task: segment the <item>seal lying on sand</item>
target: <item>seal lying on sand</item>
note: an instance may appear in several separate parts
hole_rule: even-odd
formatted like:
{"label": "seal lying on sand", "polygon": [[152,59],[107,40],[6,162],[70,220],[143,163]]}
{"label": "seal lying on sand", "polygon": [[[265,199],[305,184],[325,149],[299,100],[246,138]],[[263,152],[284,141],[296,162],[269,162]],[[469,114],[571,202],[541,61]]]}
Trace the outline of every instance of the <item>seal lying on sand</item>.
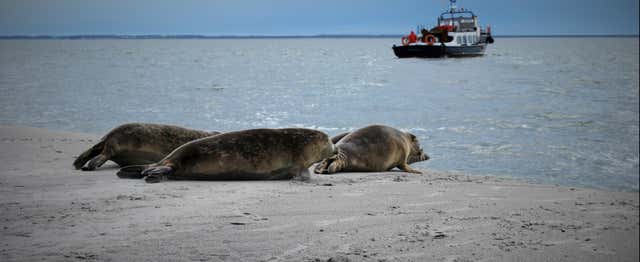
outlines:
{"label": "seal lying on sand", "polygon": [[255,129],[226,133],[189,142],[176,149],[159,162],[147,165],[124,167],[116,174],[121,178],[140,178],[145,177],[146,182],[152,183],[167,179],[222,180],[236,180],[259,179],[263,180],[288,179],[301,175],[308,175],[308,169],[312,164],[335,154],[335,148],[326,134],[315,130],[299,128],[287,129]]}
{"label": "seal lying on sand", "polygon": [[113,129],[106,135],[95,145],[80,155],[73,163],[76,169],[89,170],[94,170],[104,164],[107,160],[111,160],[122,166],[141,164],[148,164],[158,161],[175,149],[183,144],[193,140],[209,136],[220,134],[220,132],[208,132],[188,129],[176,126],[155,124],[133,123],[127,123],[119,126]]}
{"label": "seal lying on sand", "polygon": [[416,173],[422,173],[419,171],[411,168],[409,164],[416,162],[428,160],[430,157],[424,154],[415,135],[401,131],[391,127],[379,125],[371,125],[350,133],[344,133],[336,136],[332,139],[336,144],[338,151],[337,155],[324,160],[314,168],[314,172],[320,174],[330,174],[340,172],[378,172],[387,171],[397,167],[405,172]]}

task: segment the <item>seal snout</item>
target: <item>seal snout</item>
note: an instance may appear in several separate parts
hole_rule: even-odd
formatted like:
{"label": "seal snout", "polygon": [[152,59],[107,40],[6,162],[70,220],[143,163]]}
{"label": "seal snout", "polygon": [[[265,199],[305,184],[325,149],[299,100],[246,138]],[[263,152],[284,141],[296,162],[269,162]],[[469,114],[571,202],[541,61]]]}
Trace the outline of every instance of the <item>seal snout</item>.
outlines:
{"label": "seal snout", "polygon": [[424,152],[422,148],[420,147],[418,148],[419,156],[419,160],[421,161],[425,161],[430,159],[430,156],[425,153]]}

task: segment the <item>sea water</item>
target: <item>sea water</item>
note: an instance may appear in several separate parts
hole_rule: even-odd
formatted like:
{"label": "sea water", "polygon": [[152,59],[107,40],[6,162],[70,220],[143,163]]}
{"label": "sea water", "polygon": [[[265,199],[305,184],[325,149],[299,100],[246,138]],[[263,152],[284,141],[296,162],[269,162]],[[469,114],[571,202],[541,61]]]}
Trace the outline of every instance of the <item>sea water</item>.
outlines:
{"label": "sea water", "polygon": [[257,128],[302,127],[319,129],[331,135],[373,124],[385,124],[416,134],[432,160],[414,164],[417,168],[460,172],[472,175],[510,176],[535,182],[592,187],[613,190],[638,190],[639,112],[639,68],[638,38],[497,38],[482,58],[397,59],[390,48],[400,40],[391,38],[213,39],[83,40],[0,40],[0,124],[28,126],[103,134],[119,124],[136,121],[174,124],[193,128],[223,131]]}

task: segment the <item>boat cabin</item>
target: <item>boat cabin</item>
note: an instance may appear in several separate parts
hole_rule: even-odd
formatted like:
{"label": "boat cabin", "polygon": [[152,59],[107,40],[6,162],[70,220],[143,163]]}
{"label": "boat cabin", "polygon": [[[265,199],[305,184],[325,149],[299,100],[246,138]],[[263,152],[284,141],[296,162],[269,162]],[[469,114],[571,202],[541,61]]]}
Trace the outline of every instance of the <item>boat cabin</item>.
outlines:
{"label": "boat cabin", "polygon": [[443,13],[438,17],[438,26],[452,26],[456,32],[473,32],[477,31],[479,27],[477,17],[471,11],[467,11],[451,10],[451,11]]}

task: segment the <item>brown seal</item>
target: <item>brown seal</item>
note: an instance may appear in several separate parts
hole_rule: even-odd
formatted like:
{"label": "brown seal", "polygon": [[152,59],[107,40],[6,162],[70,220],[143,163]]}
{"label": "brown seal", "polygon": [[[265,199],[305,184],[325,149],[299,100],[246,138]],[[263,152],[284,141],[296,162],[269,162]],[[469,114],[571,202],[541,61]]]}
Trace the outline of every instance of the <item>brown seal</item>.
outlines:
{"label": "brown seal", "polygon": [[113,129],[96,144],[80,155],[73,163],[76,169],[89,170],[94,170],[104,164],[107,160],[111,160],[122,166],[141,164],[148,164],[158,161],[175,149],[181,145],[190,141],[205,137],[219,134],[221,132],[208,132],[183,128],[177,126],[156,124],[138,123],[127,123],[119,126]]}
{"label": "brown seal", "polygon": [[263,180],[284,179],[290,179],[297,176],[308,176],[308,169],[312,164],[335,154],[335,148],[326,134],[315,130],[299,128],[289,128],[287,129],[255,129],[226,133],[215,136],[199,139],[182,145],[159,162],[147,165],[124,167],[118,173],[119,178],[140,178],[145,177],[146,182],[152,183],[167,179],[220,180],[236,180],[259,179]]}
{"label": "brown seal", "polygon": [[325,159],[315,167],[314,172],[320,174],[330,174],[340,172],[378,172],[387,171],[397,167],[401,170],[412,173],[422,173],[410,167],[409,164],[421,161],[429,160],[429,156],[424,154],[415,135],[401,131],[391,127],[380,125],[372,125],[357,130],[353,132],[340,134],[332,138],[338,148],[338,152],[335,156]]}

